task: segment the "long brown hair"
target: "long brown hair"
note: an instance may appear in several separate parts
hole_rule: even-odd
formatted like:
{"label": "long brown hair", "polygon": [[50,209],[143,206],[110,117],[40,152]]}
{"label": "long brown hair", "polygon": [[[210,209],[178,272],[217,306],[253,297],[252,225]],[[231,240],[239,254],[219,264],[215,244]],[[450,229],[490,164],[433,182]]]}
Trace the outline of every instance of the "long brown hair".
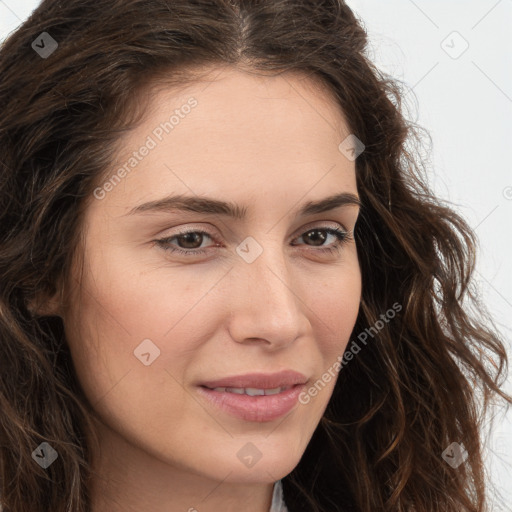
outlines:
{"label": "long brown hair", "polygon": [[[52,295],[69,275],[71,262],[81,247],[81,219],[96,186],[110,173],[116,140],[139,121],[144,110],[141,91],[155,83],[184,84],[198,77],[192,72],[205,66],[230,65],[260,73],[300,72],[327,85],[343,110],[352,133],[366,145],[356,160],[357,187],[363,204],[355,232],[363,283],[361,305],[352,338],[361,348],[349,363],[343,365],[331,400],[298,466],[283,479],[284,498],[290,511],[483,512],[487,505],[480,427],[492,397],[503,397],[509,404],[512,399],[500,389],[508,362],[502,338],[473,288],[476,237],[468,225],[450,206],[435,197],[426,185],[424,162],[409,144],[422,141],[416,126],[404,119],[400,84],[377,69],[366,56],[367,34],[349,7],[340,0],[65,0],[45,0],[3,44],[0,51],[0,277],[0,472],[0,501],[4,512],[88,512],[90,508],[90,410],[76,378],[60,317],[35,315],[28,304],[42,294]],[[31,453],[44,441],[58,452],[59,459],[45,470],[35,463]],[[464,446],[468,460],[454,468],[442,456],[453,442]],[[385,314],[395,303],[401,307],[392,320]]]}

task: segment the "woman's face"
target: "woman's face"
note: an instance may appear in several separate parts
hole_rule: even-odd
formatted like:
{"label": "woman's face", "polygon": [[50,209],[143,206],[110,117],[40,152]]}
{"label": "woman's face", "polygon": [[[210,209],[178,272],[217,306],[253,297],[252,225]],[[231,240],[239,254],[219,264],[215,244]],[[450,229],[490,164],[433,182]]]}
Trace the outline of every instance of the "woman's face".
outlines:
{"label": "woman's face", "polygon": [[[356,321],[361,295],[361,274],[354,240],[342,243],[328,230],[353,231],[358,215],[358,205],[348,204],[300,214],[304,206],[343,193],[357,195],[355,163],[337,147],[350,133],[332,96],[294,75],[265,78],[227,68],[210,81],[156,92],[145,121],[124,138],[109,181],[100,183],[85,214],[85,245],[83,273],[77,267],[68,289],[71,299],[62,314],[78,379],[109,436],[109,443],[123,445],[121,456],[137,453],[203,478],[244,483],[276,481],[292,471],[298,463],[330,399],[337,375],[332,379],[332,368],[344,351]],[[237,390],[208,392],[202,385],[221,379],[249,374],[276,374],[290,369],[304,376],[296,380],[231,381],[224,384]],[[299,383],[304,386],[267,397],[246,395],[246,388],[269,389]],[[201,211],[199,199],[226,203],[239,210],[240,217],[229,215],[226,207]],[[171,204],[170,197],[179,195],[195,203],[196,211]],[[320,378],[322,385],[316,393],[307,392]]]}

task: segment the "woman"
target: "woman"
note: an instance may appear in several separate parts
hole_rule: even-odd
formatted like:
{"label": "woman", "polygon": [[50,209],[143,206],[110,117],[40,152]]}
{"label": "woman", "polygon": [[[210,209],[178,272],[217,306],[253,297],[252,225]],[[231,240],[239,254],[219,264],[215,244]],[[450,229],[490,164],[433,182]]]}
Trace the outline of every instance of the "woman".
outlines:
{"label": "woman", "polygon": [[83,0],[45,0],[1,48],[1,250],[1,499],[4,512],[47,511],[322,511],[483,512],[487,506],[479,426],[491,396],[512,400],[499,388],[508,362],[501,336],[469,309],[476,237],[462,218],[432,195],[421,177],[421,164],[405,147],[416,134],[401,114],[399,85],[373,67],[365,55],[366,34],[348,6],[338,1],[247,1]]}

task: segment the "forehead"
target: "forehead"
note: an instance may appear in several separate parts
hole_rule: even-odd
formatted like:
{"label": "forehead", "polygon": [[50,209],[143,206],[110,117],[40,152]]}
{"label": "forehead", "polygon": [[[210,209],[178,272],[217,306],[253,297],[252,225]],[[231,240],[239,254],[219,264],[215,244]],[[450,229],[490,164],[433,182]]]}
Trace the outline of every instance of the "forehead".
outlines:
{"label": "forehead", "polygon": [[[247,135],[257,129],[259,136],[266,132],[271,136],[277,125],[288,128],[279,135],[283,137],[288,133],[297,134],[300,128],[308,128],[308,135],[312,137],[312,132],[320,130],[324,138],[329,131],[336,139],[349,133],[348,123],[332,89],[319,76],[295,70],[275,75],[253,71],[244,71],[232,66],[225,66],[219,69],[213,68],[200,71],[189,71],[188,80],[182,84],[169,84],[163,79],[145,88],[148,101],[145,121],[140,128],[146,133],[156,121],[169,121],[169,113],[176,111],[180,118],[179,123],[186,118],[189,125],[202,124],[205,130],[214,127],[213,131],[220,136],[225,135],[235,136],[236,134]],[[187,110],[187,103],[193,98],[197,105],[189,116],[187,111],[184,116],[180,110]]]}
{"label": "forehead", "polygon": [[[149,89],[149,102],[143,121],[120,140],[118,153],[110,175],[124,165],[123,179],[108,196],[106,202],[116,199],[132,207],[144,200],[153,200],[165,193],[204,194],[220,198],[234,196],[242,199],[241,192],[276,199],[284,190],[291,198],[304,196],[314,187],[321,188],[316,195],[324,196],[343,191],[355,191],[355,165],[339,152],[338,145],[350,133],[342,112],[332,92],[316,79],[293,72],[276,76],[262,76],[224,67],[221,71],[203,73],[191,82],[180,86],[166,86],[162,83]],[[144,156],[134,155],[145,146]]]}

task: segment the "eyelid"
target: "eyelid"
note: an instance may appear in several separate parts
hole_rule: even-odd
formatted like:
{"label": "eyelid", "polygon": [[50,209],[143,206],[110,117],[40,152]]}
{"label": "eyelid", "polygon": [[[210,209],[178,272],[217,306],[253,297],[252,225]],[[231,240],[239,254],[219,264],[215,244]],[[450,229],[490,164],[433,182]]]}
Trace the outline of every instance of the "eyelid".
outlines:
{"label": "eyelid", "polygon": [[[313,221],[300,228],[294,232],[293,238],[300,236],[309,231],[316,228],[327,228],[340,229],[340,225],[342,230],[348,233],[352,233],[350,229],[346,228],[344,224],[338,221],[325,221],[319,220],[317,221]],[[195,224],[194,226],[176,228],[179,230],[163,236],[159,238],[174,238],[174,237],[193,232],[204,232],[215,241],[217,241],[217,236],[213,229],[211,230],[200,225]],[[333,223],[331,225],[326,223]]]}
{"label": "eyelid", "polygon": [[[312,229],[320,227],[323,228],[328,228],[339,229],[341,225],[341,229],[347,232],[351,231],[340,221],[324,221],[320,220],[318,221],[313,221],[307,224],[299,229],[300,233],[301,234]],[[326,224],[327,222],[331,222],[333,225]]]}
{"label": "eyelid", "polygon": [[[200,255],[209,252],[210,249],[221,246],[216,236],[212,234],[208,231],[200,228],[182,228],[179,232],[154,240],[153,243],[162,247],[163,249],[172,253],[180,253],[189,256]],[[341,250],[344,245],[354,240],[354,236],[353,231],[345,229],[343,225],[340,229],[338,222],[336,226],[321,225],[318,222],[310,227],[306,226],[299,230],[299,234],[294,236],[293,239],[301,238],[308,233],[315,230],[325,231],[336,238],[336,243],[318,249],[319,252],[332,252]],[[176,247],[170,249],[166,246],[170,246],[172,241],[182,236],[193,233],[198,233],[211,239],[214,244],[205,248],[187,249],[183,249]]]}
{"label": "eyelid", "polygon": [[[194,228],[166,237],[152,241],[161,247],[164,251],[170,251],[171,254],[176,254],[188,257],[200,256],[209,253],[212,245],[205,248],[187,249],[182,249],[178,247],[170,247],[170,241],[187,234],[194,233],[199,233],[208,237],[214,242],[214,247],[219,247],[216,237],[212,235],[208,232],[199,228],[195,229]],[[324,226],[317,224],[308,229],[307,226],[303,227],[299,236],[294,238],[301,238],[307,233],[315,230],[315,226],[317,230],[329,232],[329,234],[335,236],[336,240],[336,244],[317,249],[318,254],[339,254],[343,247],[354,240],[354,236],[353,231],[347,230],[343,228],[328,226]]]}

